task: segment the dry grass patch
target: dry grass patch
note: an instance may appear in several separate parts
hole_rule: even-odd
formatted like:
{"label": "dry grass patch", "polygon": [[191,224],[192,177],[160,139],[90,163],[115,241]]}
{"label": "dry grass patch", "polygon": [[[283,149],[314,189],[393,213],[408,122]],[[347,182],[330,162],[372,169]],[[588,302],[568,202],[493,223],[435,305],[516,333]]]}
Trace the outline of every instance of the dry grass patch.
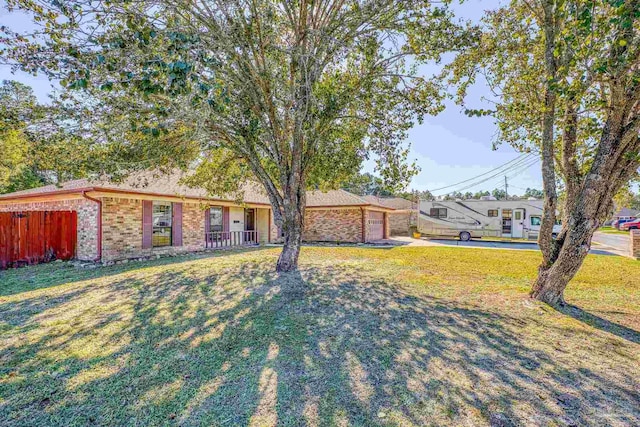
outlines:
{"label": "dry grass patch", "polygon": [[567,300],[579,307],[559,312],[525,298],[540,256],[534,252],[451,248],[404,248],[384,249],[342,248],[304,248],[299,273],[279,276],[272,270],[279,250],[269,249],[172,259],[86,270],[53,264],[0,273],[0,425],[214,425],[334,425],[357,426],[386,425],[420,426],[427,425],[600,425],[623,426],[640,424],[640,263],[622,258],[591,255],[567,292]]}

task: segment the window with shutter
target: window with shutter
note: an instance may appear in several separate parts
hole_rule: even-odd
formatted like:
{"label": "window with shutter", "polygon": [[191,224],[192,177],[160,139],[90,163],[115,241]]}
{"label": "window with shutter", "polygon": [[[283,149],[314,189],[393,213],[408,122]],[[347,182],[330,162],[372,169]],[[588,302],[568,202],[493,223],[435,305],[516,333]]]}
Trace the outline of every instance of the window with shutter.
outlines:
{"label": "window with shutter", "polygon": [[220,232],[224,231],[223,228],[223,207],[212,207],[209,212],[210,226],[210,232]]}
{"label": "window with shutter", "polygon": [[172,235],[173,211],[171,202],[165,202],[153,201],[153,224],[152,247],[163,247],[172,245]]}

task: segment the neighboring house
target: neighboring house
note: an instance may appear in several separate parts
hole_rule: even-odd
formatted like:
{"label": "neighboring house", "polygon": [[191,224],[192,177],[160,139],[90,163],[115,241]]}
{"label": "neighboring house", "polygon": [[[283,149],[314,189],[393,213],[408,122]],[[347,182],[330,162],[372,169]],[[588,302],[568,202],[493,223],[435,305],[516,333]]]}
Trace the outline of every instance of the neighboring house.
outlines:
{"label": "neighboring house", "polygon": [[640,212],[638,211],[627,208],[621,208],[619,211],[614,214],[612,218],[613,220],[628,219],[634,219],[640,216]]}
{"label": "neighboring house", "polygon": [[410,227],[417,225],[417,203],[411,201],[400,197],[382,197],[371,195],[363,196],[363,199],[372,204],[386,207],[394,210],[389,215],[390,235],[400,235],[405,236],[410,234]]}
{"label": "neighboring house", "polygon": [[[281,236],[274,223],[272,210],[267,195],[256,186],[246,186],[243,199],[240,203],[231,197],[209,197],[204,190],[191,188],[180,184],[180,175],[162,175],[153,177],[148,174],[133,177],[123,183],[81,180],[71,181],[59,186],[52,185],[0,196],[0,214],[10,212],[12,217],[0,223],[0,263],[5,250],[5,257],[21,257],[26,248],[9,248],[10,235],[14,245],[30,214],[34,218],[39,215],[54,212],[69,212],[73,217],[66,228],[73,227],[73,252],[76,259],[106,262],[123,259],[163,255],[214,248],[281,241]],[[394,210],[342,190],[324,192],[311,190],[307,194],[307,206],[303,236],[304,241],[321,241],[358,243],[374,241],[389,237],[389,214]],[[33,257],[43,259],[42,254]],[[11,250],[15,255],[6,255]]]}

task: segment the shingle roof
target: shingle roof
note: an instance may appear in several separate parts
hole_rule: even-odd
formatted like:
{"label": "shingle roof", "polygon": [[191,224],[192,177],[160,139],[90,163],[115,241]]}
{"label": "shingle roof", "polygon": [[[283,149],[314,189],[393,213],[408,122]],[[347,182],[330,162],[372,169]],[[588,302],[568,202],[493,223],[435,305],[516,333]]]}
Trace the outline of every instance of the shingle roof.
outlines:
{"label": "shingle roof", "polygon": [[307,206],[311,207],[328,206],[354,206],[361,205],[363,206],[373,204],[366,201],[362,198],[354,194],[341,189],[337,190],[331,190],[324,192],[319,190],[307,191],[306,197],[307,199]]}
{"label": "shingle roof", "polygon": [[635,216],[640,214],[640,211],[636,211],[629,208],[621,208],[618,212],[613,215],[616,217],[624,217]]}
{"label": "shingle roof", "polygon": [[54,185],[50,185],[24,190],[0,195],[0,198],[9,198],[26,195],[32,195],[45,194],[53,192],[86,188],[91,186],[86,179],[79,179],[66,182],[60,186]]}
{"label": "shingle roof", "polygon": [[[51,193],[80,191],[84,189],[131,191],[132,192],[193,198],[203,198],[234,201],[235,197],[227,196],[212,197],[203,188],[195,188],[184,185],[180,181],[185,177],[185,173],[165,174],[147,172],[131,175],[123,182],[119,183],[97,179],[82,179],[65,182],[60,185],[52,185],[0,195],[0,200],[5,200],[17,197],[44,195]],[[385,207],[378,203],[367,201],[356,195],[343,190],[330,190],[326,192],[316,190],[307,192],[307,207],[356,206],[367,206],[371,205]],[[268,196],[258,184],[246,184],[243,188],[244,195],[242,200],[246,203],[263,204],[270,204]]]}
{"label": "shingle roof", "polygon": [[381,197],[373,195],[367,195],[362,198],[370,203],[379,205],[394,209],[401,210],[412,210],[417,208],[416,204],[409,200],[399,197]]}

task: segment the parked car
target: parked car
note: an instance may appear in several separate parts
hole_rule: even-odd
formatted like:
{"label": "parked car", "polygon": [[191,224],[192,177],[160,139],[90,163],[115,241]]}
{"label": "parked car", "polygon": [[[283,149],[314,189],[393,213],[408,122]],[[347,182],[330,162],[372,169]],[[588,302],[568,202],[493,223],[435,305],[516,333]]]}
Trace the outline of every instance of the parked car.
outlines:
{"label": "parked car", "polygon": [[619,228],[620,230],[625,231],[637,229],[640,229],[640,219],[636,219],[621,224]]}
{"label": "parked car", "polygon": [[620,230],[621,225],[628,222],[634,221],[637,219],[635,218],[629,218],[627,219],[621,219],[617,220],[612,223],[612,227],[616,228],[616,229]]}

